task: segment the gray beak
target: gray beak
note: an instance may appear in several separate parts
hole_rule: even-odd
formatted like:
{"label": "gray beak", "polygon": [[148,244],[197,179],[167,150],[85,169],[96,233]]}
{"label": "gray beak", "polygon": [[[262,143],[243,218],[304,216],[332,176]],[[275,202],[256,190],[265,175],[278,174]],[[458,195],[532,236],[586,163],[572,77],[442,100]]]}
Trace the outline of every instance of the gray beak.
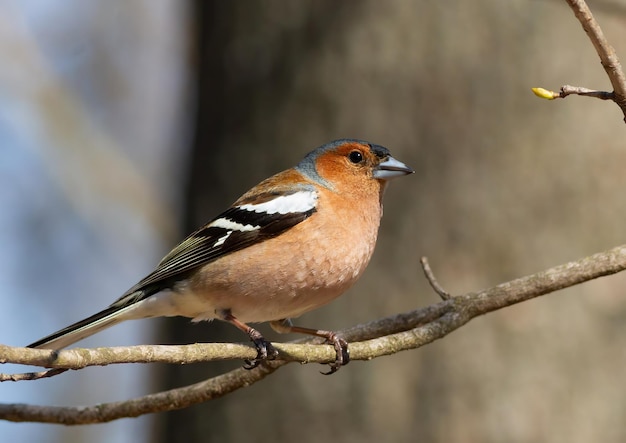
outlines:
{"label": "gray beak", "polygon": [[397,160],[390,156],[386,160],[382,162],[374,169],[373,173],[373,177],[377,179],[388,180],[397,177],[403,176],[409,174],[416,172],[410,168],[403,163]]}

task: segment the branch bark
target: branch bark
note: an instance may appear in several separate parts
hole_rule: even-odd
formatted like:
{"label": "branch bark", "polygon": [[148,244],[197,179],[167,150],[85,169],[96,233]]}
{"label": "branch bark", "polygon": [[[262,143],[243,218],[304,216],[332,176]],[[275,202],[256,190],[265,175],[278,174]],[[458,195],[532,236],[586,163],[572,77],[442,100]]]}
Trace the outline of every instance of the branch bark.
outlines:
{"label": "branch bark", "polygon": [[[626,244],[622,246],[480,291],[457,296],[423,308],[356,326],[338,333],[350,343],[351,358],[355,360],[367,360],[419,347],[444,337],[476,317],[502,308],[604,276],[626,270]],[[178,409],[220,397],[261,380],[291,361],[327,363],[334,360],[334,351],[331,346],[313,345],[302,340],[288,344],[276,344],[280,360],[264,363],[252,371],[240,369],[191,385],[130,400],[85,407],[58,407],[21,404],[0,404],[0,419],[19,422],[28,421],[73,425],[106,422],[125,417],[135,417],[143,414]],[[57,352],[0,346],[0,362],[30,364],[55,368],[79,369],[88,366],[135,362],[163,362],[179,364],[218,359],[241,359],[255,357],[255,352],[252,347],[240,344],[197,344],[185,346],[140,346],[121,348],[74,349]]]}

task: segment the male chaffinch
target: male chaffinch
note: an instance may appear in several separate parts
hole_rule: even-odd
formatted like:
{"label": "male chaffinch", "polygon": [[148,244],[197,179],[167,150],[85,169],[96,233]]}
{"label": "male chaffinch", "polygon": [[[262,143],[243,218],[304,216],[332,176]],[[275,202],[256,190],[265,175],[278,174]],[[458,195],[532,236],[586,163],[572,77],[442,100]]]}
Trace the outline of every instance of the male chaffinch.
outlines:
{"label": "male chaffinch", "polygon": [[275,357],[276,351],[259,332],[245,323],[270,321],[272,328],[279,332],[295,332],[321,336],[334,345],[337,356],[330,373],[349,361],[347,343],[333,332],[292,326],[290,319],[326,304],[345,292],[361,275],[372,256],[383,211],[382,198],[388,179],[415,172],[392,157],[386,148],[360,140],[343,139],[328,143],[310,152],[297,166],[268,178],[244,194],[228,209],[188,237],[163,258],[154,271],[137,283],[106,309],[32,343],[31,348],[60,349],[125,320],[162,316],[186,316],[195,321],[217,319],[229,322],[247,334],[256,346],[258,356],[246,365],[253,368],[263,359]]}

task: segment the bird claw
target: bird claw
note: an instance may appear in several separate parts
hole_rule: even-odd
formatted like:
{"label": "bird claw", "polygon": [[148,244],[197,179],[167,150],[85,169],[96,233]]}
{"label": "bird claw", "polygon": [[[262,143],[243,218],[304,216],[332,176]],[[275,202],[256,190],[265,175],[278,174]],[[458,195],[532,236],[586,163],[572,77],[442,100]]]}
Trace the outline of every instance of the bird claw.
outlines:
{"label": "bird claw", "polygon": [[334,362],[329,364],[329,371],[320,373],[324,375],[330,375],[338,371],[342,366],[347,365],[350,361],[350,354],[347,341],[343,339],[338,337],[335,333],[330,333],[326,340],[328,344],[332,344],[336,352],[336,358]]}
{"label": "bird claw", "polygon": [[278,352],[271,343],[267,341],[259,334],[259,337],[251,338],[256,348],[257,352],[257,356],[253,360],[245,359],[243,368],[247,370],[251,370],[259,366],[263,361],[270,360],[274,360],[278,356]]}

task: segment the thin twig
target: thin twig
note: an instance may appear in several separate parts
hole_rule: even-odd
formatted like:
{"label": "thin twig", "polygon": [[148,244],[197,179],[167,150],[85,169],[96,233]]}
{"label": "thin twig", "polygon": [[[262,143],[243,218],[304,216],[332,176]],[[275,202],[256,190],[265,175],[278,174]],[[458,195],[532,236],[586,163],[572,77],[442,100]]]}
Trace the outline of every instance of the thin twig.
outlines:
{"label": "thin twig", "polygon": [[578,87],[569,85],[565,85],[561,87],[559,95],[560,98],[564,98],[570,95],[574,95],[587,96],[596,98],[604,100],[615,100],[615,93],[611,92],[594,90],[582,87]]}
{"label": "thin twig", "polygon": [[35,380],[52,377],[65,372],[69,370],[65,368],[55,368],[47,370],[38,372],[33,372],[14,374],[0,374],[0,382],[9,381],[14,381]]}
{"label": "thin twig", "polygon": [[532,90],[538,97],[550,100],[561,98],[565,98],[570,95],[586,96],[606,100],[615,100],[615,94],[611,92],[595,90],[582,87],[567,85],[563,85],[559,92],[549,90],[542,88],[531,88]]}
{"label": "thin twig", "polygon": [[420,260],[421,266],[422,264],[423,271],[427,280],[433,289],[444,301],[450,299],[451,295],[439,284],[433,273],[428,261],[427,257],[423,256]]}

